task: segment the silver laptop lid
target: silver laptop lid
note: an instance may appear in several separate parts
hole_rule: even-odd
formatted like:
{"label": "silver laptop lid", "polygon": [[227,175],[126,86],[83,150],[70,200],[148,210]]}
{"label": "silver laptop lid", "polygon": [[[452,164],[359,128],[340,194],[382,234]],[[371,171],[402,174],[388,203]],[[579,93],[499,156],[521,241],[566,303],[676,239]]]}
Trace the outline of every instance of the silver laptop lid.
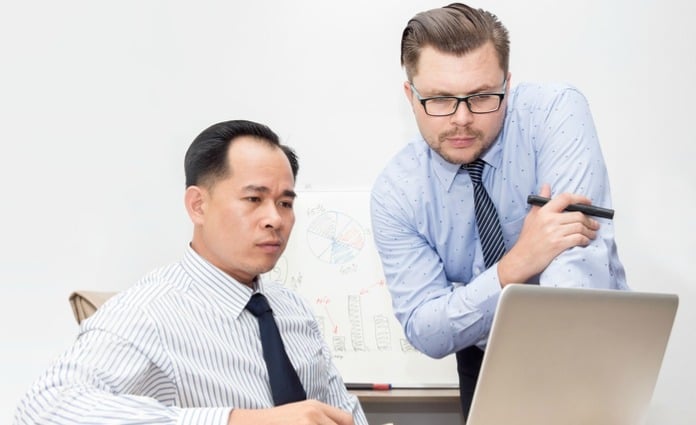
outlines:
{"label": "silver laptop lid", "polygon": [[467,425],[634,425],[642,423],[654,389],[678,305],[677,295],[611,290],[557,288],[532,285],[507,285],[501,294],[468,419]]}

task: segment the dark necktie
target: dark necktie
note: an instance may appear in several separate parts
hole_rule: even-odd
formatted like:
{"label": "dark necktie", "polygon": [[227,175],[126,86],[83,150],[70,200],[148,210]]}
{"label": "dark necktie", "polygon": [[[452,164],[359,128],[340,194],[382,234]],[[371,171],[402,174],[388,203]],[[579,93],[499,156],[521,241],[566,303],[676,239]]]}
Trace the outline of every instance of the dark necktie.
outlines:
{"label": "dark necktie", "polygon": [[481,180],[485,162],[479,158],[472,163],[464,165],[463,168],[467,170],[474,186],[474,199],[476,220],[486,268],[490,267],[498,261],[504,253],[505,249],[502,233],[496,209],[485,189]]}
{"label": "dark necktie", "polygon": [[[497,212],[481,181],[485,161],[478,159],[473,162],[462,166],[463,169],[467,170],[474,186],[474,199],[476,220],[485,264],[487,268],[496,263],[502,256],[505,250],[502,233],[498,218]],[[466,419],[470,409],[483,357],[483,351],[476,346],[471,346],[458,351],[456,355],[460,390],[460,400],[463,414]]]}
{"label": "dark necktie", "polygon": [[246,307],[258,320],[263,351],[263,356],[267,367],[274,404],[277,406],[306,399],[306,394],[297,374],[288,357],[270,307],[265,297],[260,293],[254,293]]}

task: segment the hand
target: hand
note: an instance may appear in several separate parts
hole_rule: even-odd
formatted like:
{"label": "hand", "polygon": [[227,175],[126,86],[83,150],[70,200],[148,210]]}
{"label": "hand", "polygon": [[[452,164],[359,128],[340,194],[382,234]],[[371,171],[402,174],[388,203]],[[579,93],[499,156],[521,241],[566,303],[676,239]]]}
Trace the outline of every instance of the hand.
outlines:
{"label": "hand", "polygon": [[[567,249],[577,246],[586,246],[596,237],[599,223],[591,218],[579,212],[564,212],[565,208],[571,203],[592,204],[589,199],[580,195],[568,193],[561,193],[542,207],[533,206],[524,221],[519,239],[511,249],[501,259],[498,264],[498,276],[502,287],[510,283],[523,283],[544,270],[554,258]],[[548,184],[544,184],[540,192],[541,196],[550,197],[551,190]]]}
{"label": "hand", "polygon": [[272,408],[260,409],[234,409],[230,414],[228,424],[231,425],[309,425],[354,425],[353,418],[351,414],[337,408],[315,400],[305,400]]}

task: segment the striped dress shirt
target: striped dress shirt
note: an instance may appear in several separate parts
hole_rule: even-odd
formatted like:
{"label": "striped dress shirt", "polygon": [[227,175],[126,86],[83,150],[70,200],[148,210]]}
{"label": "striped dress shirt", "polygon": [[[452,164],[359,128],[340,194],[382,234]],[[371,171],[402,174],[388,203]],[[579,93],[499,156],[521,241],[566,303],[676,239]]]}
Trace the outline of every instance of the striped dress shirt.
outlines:
{"label": "striped dress shirt", "polygon": [[[113,297],[90,318],[83,322],[76,343],[54,362],[21,400],[16,412],[15,423],[90,424],[227,424],[230,411],[235,408],[254,409],[273,407],[268,375],[263,358],[257,319],[244,308],[254,291],[205,261],[189,247],[182,261],[152,272],[131,288]],[[290,359],[298,373],[309,399],[315,399],[352,413],[356,424],[368,424],[356,397],[348,393],[308,304],[295,293],[280,285],[260,281],[257,290],[268,298]]]}

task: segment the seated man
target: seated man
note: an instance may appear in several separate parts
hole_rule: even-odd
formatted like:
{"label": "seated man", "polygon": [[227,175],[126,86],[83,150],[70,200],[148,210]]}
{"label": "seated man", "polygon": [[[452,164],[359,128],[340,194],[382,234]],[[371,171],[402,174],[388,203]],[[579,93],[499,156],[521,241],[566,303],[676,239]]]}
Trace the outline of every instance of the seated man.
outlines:
{"label": "seated man", "polygon": [[[191,144],[185,158],[186,187],[185,205],[193,226],[193,238],[181,261],[151,272],[136,285],[110,299],[91,318],[82,323],[78,339],[72,347],[55,361],[22,399],[16,412],[15,423],[52,423],[245,424],[367,424],[366,418],[356,398],[348,393],[325,344],[310,307],[298,295],[280,285],[261,280],[260,275],[272,269],[283,252],[295,220],[293,208],[298,161],[292,149],[280,143],[277,135],[264,125],[247,121],[220,122],[203,131]],[[273,353],[267,344],[274,334],[283,336]],[[261,304],[259,311],[254,311],[253,303]],[[278,367],[273,360],[286,361]]]}

